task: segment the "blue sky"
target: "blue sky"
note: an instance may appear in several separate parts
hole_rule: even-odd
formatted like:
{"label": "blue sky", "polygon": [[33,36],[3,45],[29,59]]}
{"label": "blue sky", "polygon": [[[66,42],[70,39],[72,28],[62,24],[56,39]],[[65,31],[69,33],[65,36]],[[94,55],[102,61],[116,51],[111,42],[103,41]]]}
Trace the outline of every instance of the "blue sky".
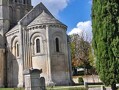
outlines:
{"label": "blue sky", "polygon": [[37,5],[40,2],[42,2],[49,10],[55,17],[68,26],[68,28],[67,33],[70,34],[77,33],[81,34],[82,33],[86,33],[87,37],[91,38],[92,34],[91,33],[92,28],[91,27],[91,4],[92,6],[91,0],[32,0],[32,2],[33,6]]}

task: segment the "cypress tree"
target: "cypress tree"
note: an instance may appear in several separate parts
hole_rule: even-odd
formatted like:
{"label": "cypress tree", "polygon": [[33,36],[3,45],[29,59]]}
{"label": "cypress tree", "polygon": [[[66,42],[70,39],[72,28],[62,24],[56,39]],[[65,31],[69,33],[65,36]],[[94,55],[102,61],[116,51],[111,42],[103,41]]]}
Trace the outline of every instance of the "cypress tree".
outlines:
{"label": "cypress tree", "polygon": [[116,83],[119,83],[119,1],[117,0],[93,0],[92,13],[92,25],[93,31],[92,29],[93,35],[93,43],[94,53],[96,57],[96,65],[97,71],[99,75],[101,80],[102,80],[104,84],[108,86],[111,85],[112,90],[116,90]]}

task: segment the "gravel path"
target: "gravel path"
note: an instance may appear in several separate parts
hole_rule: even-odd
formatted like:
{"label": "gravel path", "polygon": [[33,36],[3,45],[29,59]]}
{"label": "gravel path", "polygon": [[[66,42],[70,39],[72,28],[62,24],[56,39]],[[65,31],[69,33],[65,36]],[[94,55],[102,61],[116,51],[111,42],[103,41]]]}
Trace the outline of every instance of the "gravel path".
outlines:
{"label": "gravel path", "polygon": [[[101,88],[97,87],[99,88],[90,88],[87,90],[101,90]],[[106,90],[111,90],[111,88],[106,88]]]}
{"label": "gravel path", "polygon": [[99,88],[90,88],[87,90],[102,90]]}

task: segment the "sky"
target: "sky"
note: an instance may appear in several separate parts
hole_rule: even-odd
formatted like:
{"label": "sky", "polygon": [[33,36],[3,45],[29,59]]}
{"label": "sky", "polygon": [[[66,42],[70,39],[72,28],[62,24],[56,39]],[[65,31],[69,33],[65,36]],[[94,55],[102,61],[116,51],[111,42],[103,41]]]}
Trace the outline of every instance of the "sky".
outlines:
{"label": "sky", "polygon": [[32,0],[32,5],[35,6],[41,2],[43,3],[54,16],[63,23],[68,26],[67,33],[68,34],[70,35],[75,33],[82,34],[82,33],[86,35],[90,41],[92,37],[91,17],[91,12],[92,0]]}

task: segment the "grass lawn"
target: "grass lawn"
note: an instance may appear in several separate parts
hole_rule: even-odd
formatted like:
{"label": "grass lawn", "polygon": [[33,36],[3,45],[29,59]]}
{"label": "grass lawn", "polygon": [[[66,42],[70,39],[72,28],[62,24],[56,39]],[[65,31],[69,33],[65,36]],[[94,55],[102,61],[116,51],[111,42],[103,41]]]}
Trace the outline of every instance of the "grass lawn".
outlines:
{"label": "grass lawn", "polygon": [[70,86],[56,86],[54,87],[47,87],[47,90],[86,90],[86,89],[82,87]]}
{"label": "grass lawn", "polygon": [[[81,87],[70,87],[72,86],[66,87],[65,86],[61,87],[63,86],[59,87],[55,86],[57,87],[51,87],[53,88],[49,87],[45,90],[87,90]],[[24,90],[26,89],[20,88],[0,88],[0,90]]]}
{"label": "grass lawn", "polygon": [[0,90],[15,90],[12,88],[0,88]]}
{"label": "grass lawn", "polygon": [[0,88],[0,90],[26,90],[23,88]]}

